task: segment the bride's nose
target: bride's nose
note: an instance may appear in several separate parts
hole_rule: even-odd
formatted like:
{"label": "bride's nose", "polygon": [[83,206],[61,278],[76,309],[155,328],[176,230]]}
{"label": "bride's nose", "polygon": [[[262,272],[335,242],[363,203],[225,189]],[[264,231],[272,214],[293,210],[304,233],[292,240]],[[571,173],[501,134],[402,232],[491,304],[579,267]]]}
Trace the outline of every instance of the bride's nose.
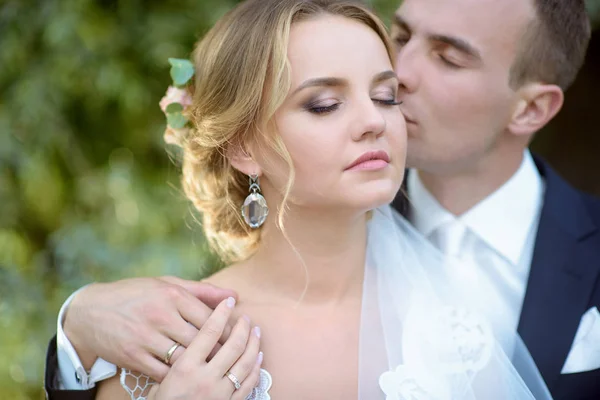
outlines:
{"label": "bride's nose", "polygon": [[380,109],[369,99],[368,103],[365,102],[354,111],[355,115],[354,123],[355,129],[353,130],[352,139],[358,141],[362,139],[366,136],[372,136],[377,137],[383,134],[386,128],[386,121]]}

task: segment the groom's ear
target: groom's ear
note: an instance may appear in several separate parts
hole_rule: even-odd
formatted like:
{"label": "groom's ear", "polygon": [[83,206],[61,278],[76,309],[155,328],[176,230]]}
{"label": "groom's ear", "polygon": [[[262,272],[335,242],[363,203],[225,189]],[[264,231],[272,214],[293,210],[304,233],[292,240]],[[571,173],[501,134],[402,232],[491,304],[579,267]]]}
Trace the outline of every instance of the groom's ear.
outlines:
{"label": "groom's ear", "polygon": [[245,145],[240,143],[235,143],[228,147],[226,154],[229,161],[234,168],[246,175],[261,175],[262,171],[259,165],[254,159],[250,153]]}
{"label": "groom's ear", "polygon": [[564,95],[562,89],[556,85],[536,83],[528,83],[518,90],[519,99],[513,112],[508,128],[514,134],[520,136],[530,136],[544,127],[549,121],[555,117],[562,107],[564,99]]}

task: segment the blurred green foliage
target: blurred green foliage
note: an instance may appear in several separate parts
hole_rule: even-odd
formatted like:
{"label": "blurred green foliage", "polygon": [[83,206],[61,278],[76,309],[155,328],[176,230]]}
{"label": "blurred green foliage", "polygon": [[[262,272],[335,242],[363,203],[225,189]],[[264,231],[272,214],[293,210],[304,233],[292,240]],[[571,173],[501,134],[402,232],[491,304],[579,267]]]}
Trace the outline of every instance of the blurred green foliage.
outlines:
{"label": "blurred green foliage", "polygon": [[179,187],[178,170],[166,152],[162,136],[165,120],[157,104],[170,82],[168,57],[187,58],[196,38],[235,2],[229,1],[106,1],[74,0],[20,1],[3,2],[0,12],[0,184],[0,399],[40,399],[45,345],[54,331],[58,309],[69,293],[86,283],[136,275],[170,274],[196,278],[201,274],[200,266],[215,265]]}
{"label": "blurred green foliage", "polygon": [[[178,169],[162,140],[165,120],[157,105],[170,82],[168,57],[187,58],[196,39],[237,1],[230,0],[43,0],[3,0],[0,7],[0,399],[42,399],[43,364],[47,341],[55,331],[56,315],[61,304],[71,292],[89,282],[111,280],[129,276],[172,274],[196,279],[218,263],[210,253],[179,186]],[[387,23],[399,2],[391,0],[372,1]],[[600,0],[592,0],[588,7],[600,16]]]}
{"label": "blurred green foliage", "polygon": [[600,0],[585,0],[586,5],[587,7],[588,13],[592,22],[593,27],[596,29],[600,26]]}

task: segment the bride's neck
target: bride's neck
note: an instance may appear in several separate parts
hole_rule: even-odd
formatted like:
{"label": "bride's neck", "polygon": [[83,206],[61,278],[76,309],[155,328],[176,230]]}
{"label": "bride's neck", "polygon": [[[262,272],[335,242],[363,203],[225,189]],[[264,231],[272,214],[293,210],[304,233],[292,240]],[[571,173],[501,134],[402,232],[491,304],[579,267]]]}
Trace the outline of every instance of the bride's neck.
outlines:
{"label": "bride's neck", "polygon": [[282,232],[277,225],[275,212],[269,217],[263,228],[262,241],[259,250],[249,261],[248,266],[252,269],[251,279],[259,282],[276,296],[294,302],[301,300],[304,305],[329,303],[333,305],[360,295],[364,270],[367,233],[367,219],[365,214],[352,214],[327,210],[310,210],[303,208],[286,211]]}

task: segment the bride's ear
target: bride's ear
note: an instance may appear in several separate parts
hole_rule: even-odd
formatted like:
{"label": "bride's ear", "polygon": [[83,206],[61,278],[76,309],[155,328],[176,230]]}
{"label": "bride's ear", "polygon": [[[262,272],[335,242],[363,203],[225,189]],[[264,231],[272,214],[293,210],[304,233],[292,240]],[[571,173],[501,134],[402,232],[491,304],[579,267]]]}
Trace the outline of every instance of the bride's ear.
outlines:
{"label": "bride's ear", "polygon": [[244,145],[240,144],[232,144],[228,149],[226,155],[230,162],[233,167],[239,171],[247,175],[261,175],[262,171],[260,167],[248,151]]}

